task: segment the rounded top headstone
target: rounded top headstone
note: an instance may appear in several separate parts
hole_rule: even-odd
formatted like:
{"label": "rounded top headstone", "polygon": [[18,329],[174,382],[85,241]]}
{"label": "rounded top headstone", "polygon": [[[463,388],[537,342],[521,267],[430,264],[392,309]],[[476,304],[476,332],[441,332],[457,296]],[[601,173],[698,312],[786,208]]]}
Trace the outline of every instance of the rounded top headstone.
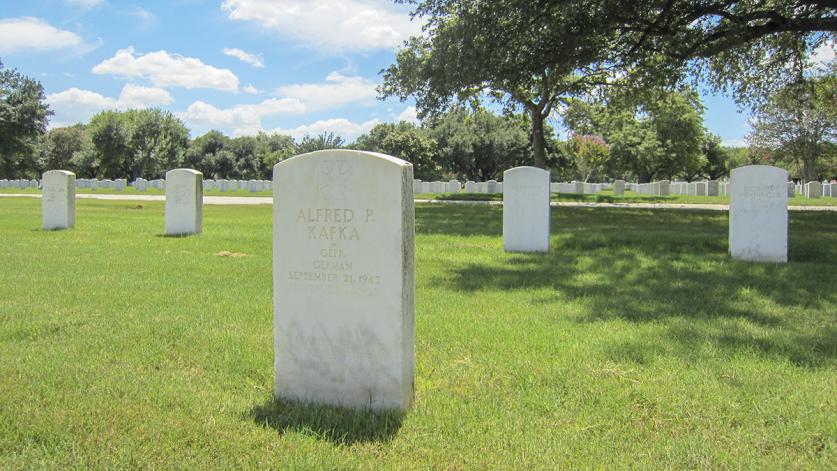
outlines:
{"label": "rounded top headstone", "polygon": [[173,169],[168,171],[165,175],[167,179],[171,175],[181,174],[186,173],[196,175],[202,175],[202,172],[198,171],[194,169],[186,168],[176,168],[178,169]]}

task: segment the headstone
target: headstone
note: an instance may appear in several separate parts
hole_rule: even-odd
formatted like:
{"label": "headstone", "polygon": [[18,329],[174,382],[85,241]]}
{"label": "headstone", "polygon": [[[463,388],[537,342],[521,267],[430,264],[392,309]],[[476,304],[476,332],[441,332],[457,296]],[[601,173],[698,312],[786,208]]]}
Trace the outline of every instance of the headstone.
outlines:
{"label": "headstone", "polygon": [[613,190],[615,195],[623,195],[625,190],[625,181],[623,180],[616,180],[613,186]]}
{"label": "headstone", "polygon": [[432,183],[423,181],[421,183],[421,193],[431,193],[432,191]]}
{"label": "headstone", "polygon": [[345,150],[324,150],[287,159],[274,166],[274,239],[273,246],[275,381],[275,395],[281,398],[364,409],[407,409],[413,401],[415,377],[415,307],[414,214],[412,186],[412,164],[383,154]]}
{"label": "headstone", "polygon": [[716,180],[711,180],[707,182],[706,181],[707,189],[707,196],[719,196],[720,191],[719,186],[719,182]]}
{"label": "headstone", "polygon": [[805,197],[813,199],[816,198],[820,198],[822,195],[822,184],[818,181],[812,181],[804,184],[804,189]]}
{"label": "headstone", "polygon": [[447,185],[447,192],[450,193],[455,193],[453,194],[459,193],[461,189],[461,185],[459,181],[455,180],[450,180]]}
{"label": "headstone", "polygon": [[788,245],[788,205],[787,184],[788,172],[782,169],[769,166],[754,165],[734,169],[731,174],[730,194],[731,198],[729,214],[729,251],[733,258],[748,261],[771,262],[786,262]]}
{"label": "headstone", "polygon": [[42,218],[42,229],[47,230],[66,229],[75,227],[75,197],[76,193],[75,174],[69,171],[53,170],[43,173]]}
{"label": "headstone", "polygon": [[696,196],[706,196],[707,194],[707,184],[704,180],[703,182],[697,182],[696,189]]}
{"label": "headstone", "polygon": [[476,184],[476,188],[478,193],[487,193],[487,183],[485,182],[477,182]]}
{"label": "headstone", "polygon": [[669,196],[671,193],[671,182],[668,180],[662,180],[658,182],[659,186],[659,192],[658,194],[662,196]]}
{"label": "headstone", "polygon": [[498,182],[495,180],[488,180],[486,183],[486,192],[491,194],[501,192],[499,191]]}
{"label": "headstone", "polygon": [[515,167],[504,172],[505,191],[503,198],[503,242],[505,251],[522,252],[549,252],[550,222],[550,173],[546,170],[534,167]]}
{"label": "headstone", "polygon": [[202,173],[192,169],[173,169],[166,173],[165,224],[165,235],[177,235],[200,234],[202,230],[202,208],[203,202]]}
{"label": "headstone", "polygon": [[414,194],[421,193],[421,180],[419,179],[414,179],[413,182],[413,190]]}
{"label": "headstone", "polygon": [[796,196],[796,190],[794,182],[790,181],[787,184],[788,198],[792,198]]}
{"label": "headstone", "polygon": [[464,188],[464,191],[468,193],[473,193],[477,190],[475,181],[466,181]]}

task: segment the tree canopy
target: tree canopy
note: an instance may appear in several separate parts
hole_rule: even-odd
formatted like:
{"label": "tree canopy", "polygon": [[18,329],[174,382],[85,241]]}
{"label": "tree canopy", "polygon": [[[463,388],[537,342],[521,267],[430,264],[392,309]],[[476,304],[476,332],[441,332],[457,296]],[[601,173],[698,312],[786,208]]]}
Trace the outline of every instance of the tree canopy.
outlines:
{"label": "tree canopy", "polygon": [[756,114],[752,132],[748,138],[754,154],[762,156],[765,163],[785,165],[791,168],[797,176],[805,181],[815,180],[824,177],[837,163],[837,104],[837,74],[829,76],[807,79],[786,87],[772,97],[764,107]]}
{"label": "tree canopy", "polygon": [[504,106],[507,111],[522,110],[529,114],[531,127],[533,164],[540,167],[546,167],[544,120],[567,98],[581,95],[608,80],[610,71],[606,65],[613,31],[609,29],[609,22],[600,20],[611,14],[603,4],[577,0],[554,2],[523,0],[412,0],[404,2],[416,4],[415,15],[428,23],[424,35],[412,38],[398,51],[395,63],[384,71],[384,81],[379,90],[382,96],[415,97],[420,117],[431,116],[456,106],[490,97]]}
{"label": "tree canopy", "polygon": [[4,69],[0,61],[0,174],[8,178],[22,176],[34,167],[34,160],[26,158],[32,154],[37,140],[46,130],[48,119],[52,114],[47,105],[43,88],[39,82],[23,75],[15,70]]}

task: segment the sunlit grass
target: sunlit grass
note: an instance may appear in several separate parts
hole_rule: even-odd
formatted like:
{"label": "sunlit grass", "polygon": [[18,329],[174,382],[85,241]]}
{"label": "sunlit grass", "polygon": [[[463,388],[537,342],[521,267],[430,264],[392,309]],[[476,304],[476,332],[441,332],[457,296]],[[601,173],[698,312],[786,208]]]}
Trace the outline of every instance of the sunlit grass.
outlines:
{"label": "sunlit grass", "polygon": [[791,213],[790,263],[781,265],[734,262],[726,254],[727,218],[724,212],[582,208],[552,209],[552,254],[506,254],[501,248],[502,207],[418,205],[416,210],[417,298],[417,369],[415,406],[405,415],[379,415],[272,401],[271,208],[205,206],[204,233],[199,237],[163,238],[163,203],[79,200],[76,230],[40,232],[39,201],[26,198],[0,199],[0,468],[249,468],[390,469],[721,468],[832,469],[837,459],[837,261],[837,213]]}

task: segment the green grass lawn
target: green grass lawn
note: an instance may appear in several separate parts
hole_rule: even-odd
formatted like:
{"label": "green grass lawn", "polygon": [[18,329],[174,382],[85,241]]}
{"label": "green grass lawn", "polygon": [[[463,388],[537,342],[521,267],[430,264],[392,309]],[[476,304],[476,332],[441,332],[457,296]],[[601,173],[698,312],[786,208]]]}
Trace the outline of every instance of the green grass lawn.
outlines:
{"label": "green grass lawn", "polygon": [[415,406],[405,415],[374,415],[272,400],[271,207],[205,206],[202,236],[181,238],[163,237],[163,202],[78,201],[76,230],[41,232],[39,200],[4,197],[0,209],[0,468],[94,468],[493,469],[664,468],[833,469],[837,452],[837,213],[790,213],[790,264],[737,263],[726,256],[727,217],[725,212],[586,208],[554,208],[551,255],[505,254],[502,249],[500,206],[418,205],[416,210],[417,310],[417,369]]}

